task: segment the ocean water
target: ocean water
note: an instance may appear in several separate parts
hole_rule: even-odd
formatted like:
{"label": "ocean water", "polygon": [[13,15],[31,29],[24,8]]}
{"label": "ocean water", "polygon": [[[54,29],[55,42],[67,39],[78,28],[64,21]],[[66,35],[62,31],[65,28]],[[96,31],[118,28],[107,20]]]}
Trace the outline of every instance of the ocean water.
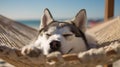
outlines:
{"label": "ocean water", "polygon": [[[31,27],[37,29],[38,29],[40,24],[40,20],[15,20],[21,23]],[[64,21],[66,19],[56,19],[60,21]]]}
{"label": "ocean water", "polygon": [[[40,20],[15,20],[21,23],[31,27],[37,29],[38,29],[40,24]],[[64,21],[66,19],[56,19],[60,21]]]}
{"label": "ocean water", "polygon": [[32,27],[33,28],[38,29],[40,24],[40,20],[15,20],[17,21],[28,26]]}
{"label": "ocean water", "polygon": [[[38,29],[40,24],[40,20],[15,20],[21,23],[31,27],[37,29]],[[89,19],[87,25],[88,28],[90,25],[96,24],[95,23],[103,21],[103,19]],[[60,21],[64,21],[66,19],[57,19]]]}

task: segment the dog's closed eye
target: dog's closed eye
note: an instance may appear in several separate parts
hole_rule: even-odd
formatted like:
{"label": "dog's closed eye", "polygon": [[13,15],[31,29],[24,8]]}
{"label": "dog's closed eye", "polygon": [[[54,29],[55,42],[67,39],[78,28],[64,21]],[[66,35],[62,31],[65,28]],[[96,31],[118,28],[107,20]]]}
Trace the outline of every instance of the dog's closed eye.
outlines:
{"label": "dog's closed eye", "polygon": [[48,37],[52,35],[50,34],[46,34]]}
{"label": "dog's closed eye", "polygon": [[68,37],[74,35],[72,34],[63,34],[64,37]]}

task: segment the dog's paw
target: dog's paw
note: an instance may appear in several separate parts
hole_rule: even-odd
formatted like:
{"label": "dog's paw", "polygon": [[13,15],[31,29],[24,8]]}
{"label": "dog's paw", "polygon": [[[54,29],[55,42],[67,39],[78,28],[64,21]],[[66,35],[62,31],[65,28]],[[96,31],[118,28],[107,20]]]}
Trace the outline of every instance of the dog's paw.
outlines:
{"label": "dog's paw", "polygon": [[49,54],[45,57],[47,57],[47,63],[51,65],[55,64],[57,61],[58,63],[57,64],[60,63],[58,64],[63,64],[64,63],[64,59],[62,57],[62,53],[57,51],[55,52],[53,52]]}
{"label": "dog's paw", "polygon": [[21,53],[24,55],[26,55],[32,57],[37,57],[41,54],[41,50],[33,46],[27,45],[29,46],[24,46],[22,49]]}

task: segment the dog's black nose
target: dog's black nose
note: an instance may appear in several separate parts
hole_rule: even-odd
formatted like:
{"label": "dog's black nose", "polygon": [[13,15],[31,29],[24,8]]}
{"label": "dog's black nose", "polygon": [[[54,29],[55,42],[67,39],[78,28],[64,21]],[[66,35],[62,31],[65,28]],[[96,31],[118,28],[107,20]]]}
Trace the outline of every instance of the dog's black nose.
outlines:
{"label": "dog's black nose", "polygon": [[50,49],[51,47],[52,51],[56,51],[59,50],[60,46],[61,48],[61,44],[60,41],[57,41],[55,40],[50,43]]}

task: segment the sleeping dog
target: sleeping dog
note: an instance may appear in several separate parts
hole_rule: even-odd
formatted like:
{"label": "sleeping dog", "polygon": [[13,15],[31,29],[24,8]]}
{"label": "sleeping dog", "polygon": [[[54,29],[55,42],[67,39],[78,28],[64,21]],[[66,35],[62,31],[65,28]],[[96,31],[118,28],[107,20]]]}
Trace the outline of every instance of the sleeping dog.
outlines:
{"label": "sleeping dog", "polygon": [[58,51],[62,53],[63,54],[73,53],[77,53],[82,52],[88,50],[93,47],[96,47],[96,42],[95,38],[91,35],[89,34],[91,33],[86,32],[86,22],[87,16],[86,18],[86,13],[85,9],[80,10],[74,18],[70,20],[64,21],[58,21],[54,20],[49,10],[46,8],[44,11],[43,15],[41,19],[41,22],[39,30],[39,34],[34,42],[35,43],[33,43],[22,48],[22,54],[26,55],[30,53],[32,51],[36,51],[37,53],[37,49],[40,49],[43,54],[46,55],[47,55],[53,52]]}

